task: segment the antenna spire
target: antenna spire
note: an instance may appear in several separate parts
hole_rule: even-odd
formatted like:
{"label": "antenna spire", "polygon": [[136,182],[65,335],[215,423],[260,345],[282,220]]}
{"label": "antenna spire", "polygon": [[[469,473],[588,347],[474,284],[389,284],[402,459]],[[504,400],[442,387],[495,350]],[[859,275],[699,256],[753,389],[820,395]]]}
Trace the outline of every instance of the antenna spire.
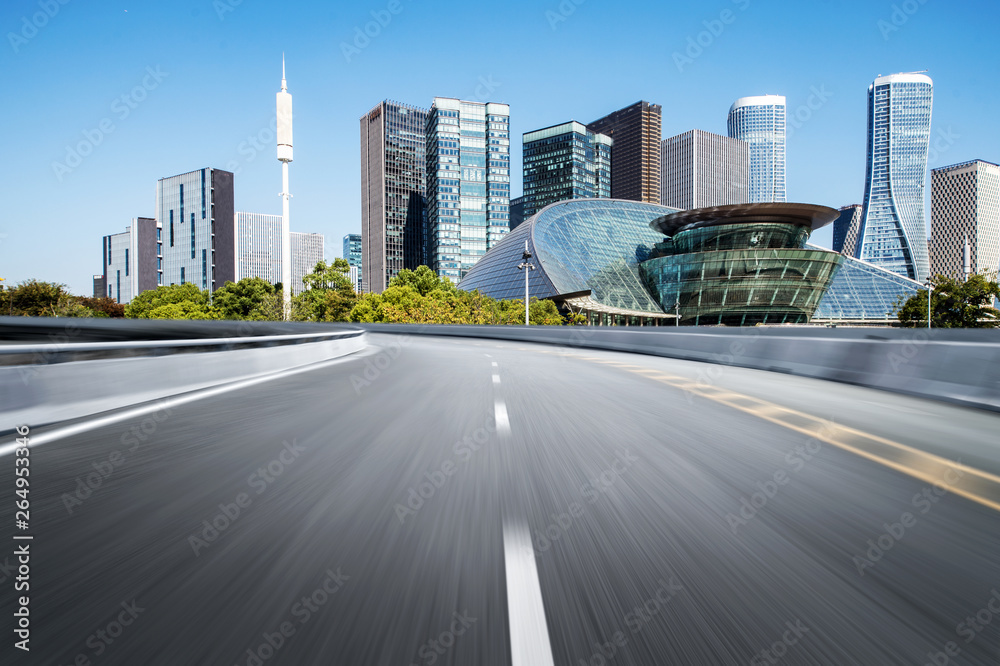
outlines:
{"label": "antenna spire", "polygon": [[285,63],[284,52],[282,55],[282,77],[281,90],[286,92],[287,88],[285,74]]}

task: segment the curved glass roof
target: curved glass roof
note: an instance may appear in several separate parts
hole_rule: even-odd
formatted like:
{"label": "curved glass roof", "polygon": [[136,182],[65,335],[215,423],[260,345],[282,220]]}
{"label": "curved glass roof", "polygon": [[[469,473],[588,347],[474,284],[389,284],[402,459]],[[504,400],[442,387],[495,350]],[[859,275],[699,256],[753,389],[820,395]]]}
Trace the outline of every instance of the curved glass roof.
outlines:
{"label": "curved glass roof", "polygon": [[[901,295],[905,300],[924,287],[921,283],[861,260],[846,256],[813,315],[813,319],[894,319],[893,310],[897,300]],[[812,249],[826,249],[810,245],[806,246]]]}
{"label": "curved glass roof", "polygon": [[638,263],[648,258],[654,244],[663,240],[663,235],[649,227],[651,221],[678,210],[673,208],[640,202],[602,198],[569,200],[549,205],[521,224],[485,255],[466,275],[458,287],[464,290],[476,290],[495,298],[524,298],[524,274],[517,268],[527,240],[535,269],[529,277],[529,295],[541,298],[590,290],[593,301],[615,308],[658,313],[664,312],[644,286],[638,271]]}

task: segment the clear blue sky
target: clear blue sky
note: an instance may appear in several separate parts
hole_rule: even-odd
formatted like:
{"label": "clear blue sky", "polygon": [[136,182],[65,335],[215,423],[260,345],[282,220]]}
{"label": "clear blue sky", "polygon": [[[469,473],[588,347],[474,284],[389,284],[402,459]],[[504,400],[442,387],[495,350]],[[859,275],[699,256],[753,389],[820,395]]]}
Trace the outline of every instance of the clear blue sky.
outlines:
{"label": "clear blue sky", "polygon": [[[153,216],[156,179],[208,166],[236,170],[236,209],[280,214],[280,168],[268,128],[274,113],[283,50],[294,101],[295,162],[291,165],[292,229],[326,234],[328,258],[340,256],[342,235],[360,230],[359,117],[385,97],[427,108],[434,96],[488,99],[511,104],[512,196],[521,194],[521,133],[571,119],[586,122],[641,99],[663,105],[663,137],[695,128],[724,133],[727,110],[737,97],[769,93],[786,95],[790,117],[819,89],[825,93],[788,140],[788,200],[839,206],[863,200],[866,90],[875,75],[927,69],[935,84],[932,133],[950,136],[930,161],[931,168],[975,158],[1000,162],[997,28],[1000,8],[994,1],[816,1],[718,0],[698,3],[548,0],[499,3],[405,0],[356,0],[352,2],[271,2],[263,0],[179,0],[168,2],[110,2],[94,0],[5,0],[0,11],[0,66],[5,102],[0,108],[4,145],[0,176],[5,195],[0,229],[0,274],[10,285],[30,277],[66,283],[76,293],[90,294],[92,274],[101,270],[101,235],[123,231],[133,216]],[[372,11],[387,23],[348,61],[341,48],[373,19]],[[67,145],[96,144],[68,173],[52,165],[67,162]],[[718,33],[701,35],[702,52],[679,69],[673,58],[710,27]],[[248,139],[260,133],[266,140],[258,153]],[[825,228],[813,240],[828,247],[831,235]],[[879,20],[899,30],[881,31]]]}

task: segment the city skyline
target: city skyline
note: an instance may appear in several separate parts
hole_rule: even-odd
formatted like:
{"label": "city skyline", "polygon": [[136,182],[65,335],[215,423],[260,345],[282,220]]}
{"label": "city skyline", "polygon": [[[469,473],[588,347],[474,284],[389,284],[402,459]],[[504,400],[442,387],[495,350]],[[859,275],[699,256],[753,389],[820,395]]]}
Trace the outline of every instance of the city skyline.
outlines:
{"label": "city skyline", "polygon": [[[271,31],[277,9],[225,3],[222,11],[211,6],[122,10],[109,4],[67,5],[30,39],[8,44],[2,57],[9,87],[23,92],[29,104],[2,112],[15,131],[10,150],[25,157],[17,167],[5,163],[4,179],[18,195],[0,232],[0,275],[11,285],[30,277],[67,283],[75,293],[90,293],[95,260],[76,257],[75,248],[154,211],[149,208],[149,181],[202,166],[234,171],[237,208],[278,213],[280,184],[273,165],[273,85],[276,59],[284,52],[297,89],[296,130],[304,142],[296,157],[295,226],[338,238],[360,230],[356,119],[379,100],[389,98],[423,106],[437,95],[511,104],[511,198],[521,194],[520,134],[570,118],[599,118],[643,98],[662,107],[663,137],[694,128],[725,134],[726,113],[735,98],[772,93],[788,99],[787,199],[839,207],[861,200],[864,186],[865,92],[877,74],[928,69],[936,87],[928,169],[975,159],[998,162],[1000,140],[989,130],[999,94],[979,83],[998,58],[989,49],[988,17],[998,10],[987,2],[940,9],[930,3],[894,22],[891,8],[853,2],[790,13],[745,2],[731,4],[732,20],[716,35],[707,29],[720,19],[716,10],[636,4],[634,8],[671,21],[607,29],[618,9],[583,3],[569,13],[515,3],[505,16],[490,17],[498,30],[518,37],[455,66],[433,67],[432,48],[421,43],[424,28],[488,16],[486,8],[466,8],[453,17],[407,5],[360,48],[354,39],[383,7],[308,7],[283,10],[288,22]],[[573,74],[555,94],[549,73],[529,64],[572,47],[581,58],[581,70],[615,73],[595,87],[588,76]],[[800,35],[803,22],[829,38],[850,31],[860,42],[835,62],[809,48],[817,36]],[[10,3],[0,14],[13,35],[38,7],[35,3]],[[41,225],[49,225],[59,241],[42,264],[32,253]],[[652,68],[623,71],[607,67],[612,47],[618,56],[648,61]],[[594,54],[574,46],[599,33],[610,39],[608,48]],[[387,65],[404,53],[423,67],[399,73]],[[532,59],[516,53],[518,41],[531,38],[543,42]],[[212,57],[206,71],[203,57],[177,48],[178,43],[193,44]],[[983,45],[982,53],[952,48],[960,28],[964,45]],[[783,49],[758,48],[768,38],[787,40]],[[829,230],[814,237],[815,243],[830,247]],[[652,40],[659,46],[652,52],[640,45]],[[929,222],[929,195],[923,201]]]}

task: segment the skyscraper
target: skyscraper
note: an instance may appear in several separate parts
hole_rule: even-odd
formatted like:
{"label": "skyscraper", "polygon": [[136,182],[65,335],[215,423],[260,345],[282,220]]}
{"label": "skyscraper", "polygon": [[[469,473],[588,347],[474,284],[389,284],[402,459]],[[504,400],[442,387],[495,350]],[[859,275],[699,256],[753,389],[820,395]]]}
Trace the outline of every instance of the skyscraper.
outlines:
{"label": "skyscraper", "polygon": [[931,175],[931,220],[932,224],[931,247],[931,274],[964,278],[967,251],[968,255],[968,270],[973,273],[988,273],[1000,270],[1000,166],[979,159],[934,169]]}
{"label": "skyscraper", "polygon": [[863,215],[863,206],[859,204],[853,204],[839,208],[840,216],[835,220],[833,230],[833,250],[852,257],[856,256],[857,241]]}
{"label": "skyscraper", "polygon": [[510,200],[509,213],[510,211],[510,230],[512,231],[524,221],[524,195]]}
{"label": "skyscraper", "polygon": [[359,234],[348,234],[343,237],[343,245],[342,256],[354,270],[350,273],[355,276],[352,280],[355,285],[355,291],[360,294],[363,290],[362,269],[363,264],[362,257],[362,236]]}
{"label": "skyscraper", "polygon": [[428,243],[434,270],[442,277],[447,277],[457,284],[470,268],[509,232],[510,173],[509,106],[505,104],[472,102],[438,97],[434,101],[427,120],[426,139]]}
{"label": "skyscraper", "polygon": [[877,77],[869,88],[867,164],[864,213],[855,256],[898,274],[917,280],[923,280],[929,273],[927,242],[927,228],[924,216],[924,192],[932,107],[933,85],[929,76],[917,73],[902,73]]}
{"label": "skyscraper", "polygon": [[103,275],[95,276],[95,295],[98,287],[97,278],[101,278],[101,295],[109,297],[122,304],[126,304],[144,291],[157,288],[162,278],[162,268],[160,229],[156,219],[137,216],[123,233],[107,235],[103,237]]}
{"label": "skyscraper", "polygon": [[579,198],[608,198],[611,194],[611,164],[612,138],[590,131],[581,123],[572,121],[523,134],[523,162],[524,206],[523,215],[529,217],[547,205],[565,200]]}
{"label": "skyscraper", "polygon": [[749,160],[749,146],[745,141],[699,130],[691,130],[662,141],[662,164],[661,205],[682,209],[689,209],[743,203],[747,203]]}
{"label": "skyscraper", "polygon": [[589,131],[606,135],[613,140],[611,175],[611,197],[618,199],[625,199],[657,204],[660,202],[661,170],[660,157],[661,129],[661,106],[641,101],[614,112],[587,125]]}
{"label": "skyscraper", "polygon": [[[244,212],[237,212],[235,217],[236,229],[236,279],[259,277],[272,284],[281,283],[285,279],[282,261],[282,216]],[[297,295],[305,289],[301,278],[312,271],[316,264],[324,258],[324,239],[323,234],[290,232],[291,269],[288,278],[291,284],[290,295]]]}
{"label": "skyscraper", "polygon": [[235,255],[235,230],[233,174],[219,169],[206,168],[158,180],[156,188],[156,210],[162,238],[162,285],[192,283],[211,292],[236,278]]}
{"label": "skyscraper", "polygon": [[425,184],[425,128],[428,114],[426,110],[386,100],[379,103],[360,119],[361,146],[362,282],[366,292],[381,293],[396,274],[404,268],[415,268],[426,261],[425,256],[423,196]]}
{"label": "skyscraper", "polygon": [[765,95],[739,98],[732,106],[728,115],[727,124],[729,137],[745,140],[749,145],[749,183],[748,202],[786,202],[786,183],[785,179],[786,163],[786,101],[783,95]]}

